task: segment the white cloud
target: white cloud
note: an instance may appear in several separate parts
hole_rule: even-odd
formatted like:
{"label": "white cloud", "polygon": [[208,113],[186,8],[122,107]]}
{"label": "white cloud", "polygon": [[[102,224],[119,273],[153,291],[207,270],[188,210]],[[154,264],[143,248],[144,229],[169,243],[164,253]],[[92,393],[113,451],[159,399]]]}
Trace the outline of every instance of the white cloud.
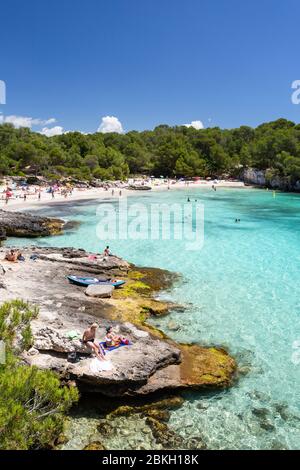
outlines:
{"label": "white cloud", "polygon": [[106,116],[102,118],[102,121],[98,129],[98,132],[105,133],[109,133],[114,132],[119,133],[123,133],[124,131],[123,127],[121,123],[117,117],[111,116]]}
{"label": "white cloud", "polygon": [[13,124],[14,127],[18,128],[23,127],[27,127],[31,128],[34,124],[33,121],[36,121],[32,119],[34,118],[28,117],[20,116],[10,115],[12,116],[8,116],[4,117],[4,122],[7,123]]}
{"label": "white cloud", "polygon": [[56,119],[55,118],[51,118],[43,122],[43,125],[47,126],[48,125],[56,123]]}
{"label": "white cloud", "polygon": [[63,127],[59,126],[55,126],[51,128],[45,127],[41,129],[40,133],[48,137],[52,137],[57,135],[61,135],[64,134],[64,130]]}
{"label": "white cloud", "polygon": [[22,116],[21,116],[12,115],[4,117],[4,118],[3,122],[13,124],[14,127],[18,128],[23,127],[32,128],[32,126],[43,126],[55,123],[56,119],[55,118],[51,118],[47,120],[38,119],[30,117]]}
{"label": "white cloud", "polygon": [[192,127],[198,130],[203,129],[204,129],[204,127],[203,122],[199,120],[194,120],[196,121],[193,121],[189,124],[184,124],[184,126],[188,127]]}

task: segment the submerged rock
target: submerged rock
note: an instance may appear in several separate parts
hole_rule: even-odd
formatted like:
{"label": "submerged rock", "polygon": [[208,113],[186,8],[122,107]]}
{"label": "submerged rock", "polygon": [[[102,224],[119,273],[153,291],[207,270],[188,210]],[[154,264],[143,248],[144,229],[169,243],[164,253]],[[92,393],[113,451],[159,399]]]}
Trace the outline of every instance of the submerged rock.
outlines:
{"label": "submerged rock", "polygon": [[101,442],[96,441],[98,442],[93,442],[86,446],[83,450],[86,451],[101,451],[106,450],[106,449]]}
{"label": "submerged rock", "polygon": [[167,326],[170,331],[176,331],[180,330],[180,325],[179,325],[173,321],[170,321]]}

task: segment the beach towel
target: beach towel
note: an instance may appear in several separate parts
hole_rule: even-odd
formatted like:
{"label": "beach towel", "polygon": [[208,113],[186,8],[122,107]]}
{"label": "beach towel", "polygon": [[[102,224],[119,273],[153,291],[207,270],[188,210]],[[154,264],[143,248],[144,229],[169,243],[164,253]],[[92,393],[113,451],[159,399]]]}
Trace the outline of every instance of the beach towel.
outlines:
{"label": "beach towel", "polygon": [[119,345],[118,346],[106,347],[106,343],[104,342],[100,342],[99,344],[104,350],[109,352],[120,348],[126,346],[130,346],[133,344],[129,342],[127,344],[123,343],[122,343]]}
{"label": "beach towel", "polygon": [[103,371],[110,371],[114,369],[113,365],[112,365],[111,361],[101,361],[97,358],[96,358],[92,360],[90,364],[90,369],[93,374],[97,374]]}
{"label": "beach towel", "polygon": [[81,337],[81,335],[76,331],[71,331],[69,332],[68,332],[66,336],[67,336],[68,339],[72,340],[76,339],[80,339]]}

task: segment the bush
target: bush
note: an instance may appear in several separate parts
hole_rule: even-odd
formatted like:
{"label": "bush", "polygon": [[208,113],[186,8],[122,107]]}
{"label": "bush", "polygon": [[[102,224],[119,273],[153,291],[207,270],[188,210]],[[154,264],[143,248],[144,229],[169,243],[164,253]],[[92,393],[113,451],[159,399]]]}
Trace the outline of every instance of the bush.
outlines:
{"label": "bush", "polygon": [[0,449],[13,450],[43,449],[52,447],[58,435],[62,432],[64,420],[64,414],[78,399],[78,392],[76,388],[69,388],[61,385],[58,375],[50,371],[41,371],[34,367],[30,367],[22,364],[16,353],[15,341],[21,336],[22,340],[17,342],[17,349],[19,353],[29,348],[32,343],[32,337],[30,325],[30,321],[38,315],[38,309],[22,301],[17,300],[12,302],[6,302],[0,308],[0,339],[5,341],[7,352],[6,363],[0,366]]}

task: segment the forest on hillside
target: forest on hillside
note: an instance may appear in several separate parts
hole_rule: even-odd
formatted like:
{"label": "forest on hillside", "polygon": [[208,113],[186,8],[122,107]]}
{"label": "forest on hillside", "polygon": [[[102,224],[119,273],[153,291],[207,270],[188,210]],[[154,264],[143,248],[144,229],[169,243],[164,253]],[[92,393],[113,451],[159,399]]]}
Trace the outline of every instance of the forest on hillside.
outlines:
{"label": "forest on hillside", "polygon": [[239,176],[243,168],[250,167],[267,171],[267,177],[282,176],[287,177],[292,183],[300,178],[300,125],[284,119],[279,119],[272,122],[262,124],[256,128],[245,126],[234,129],[209,128],[200,130],[185,126],[171,127],[162,124],[151,131],[132,131],[125,134],[106,133],[83,134],[79,132],[71,132],[50,138],[26,128],[15,128],[9,124],[0,124],[0,175],[10,175],[39,174],[56,179],[67,176],[88,180],[95,178],[103,180],[125,179],[130,175],[148,175],[170,177],[188,177],[199,176],[204,177]]}

